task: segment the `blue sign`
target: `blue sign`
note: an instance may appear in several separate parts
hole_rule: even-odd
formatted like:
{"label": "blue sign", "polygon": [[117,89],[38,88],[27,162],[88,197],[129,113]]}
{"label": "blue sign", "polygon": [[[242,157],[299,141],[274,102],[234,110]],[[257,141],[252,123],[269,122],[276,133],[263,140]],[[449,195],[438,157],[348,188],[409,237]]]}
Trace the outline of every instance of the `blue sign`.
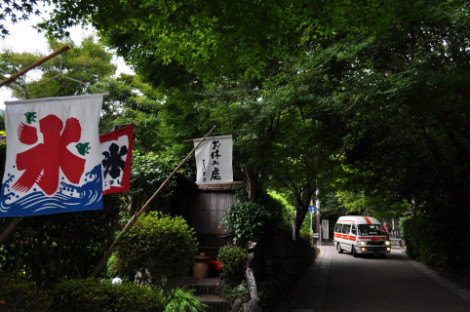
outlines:
{"label": "blue sign", "polygon": [[308,212],[316,212],[316,206],[309,206],[308,208]]}

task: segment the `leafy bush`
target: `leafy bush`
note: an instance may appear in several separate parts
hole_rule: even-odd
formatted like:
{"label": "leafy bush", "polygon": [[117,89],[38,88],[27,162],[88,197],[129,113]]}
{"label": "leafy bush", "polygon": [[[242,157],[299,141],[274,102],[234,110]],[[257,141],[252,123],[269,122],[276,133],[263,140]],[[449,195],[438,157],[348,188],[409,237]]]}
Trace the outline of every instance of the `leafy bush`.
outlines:
{"label": "leafy bush", "polygon": [[250,292],[245,280],[243,280],[239,283],[235,283],[229,280],[225,279],[221,279],[221,287],[222,293],[224,298],[231,301],[235,299],[243,297],[245,295],[249,295]]}
{"label": "leafy bush", "polygon": [[248,201],[246,188],[246,184],[242,184],[237,190],[234,197],[234,202],[230,209],[225,212],[220,225],[225,227],[226,230],[232,229],[234,236],[234,243],[241,239],[245,240],[251,237],[259,236],[268,233],[283,222],[283,218],[285,214],[285,209],[281,202],[273,198],[262,190],[260,196],[252,201]]}
{"label": "leafy bush", "polygon": [[[121,200],[118,193],[104,196],[104,209],[100,210],[37,216],[33,218],[24,218],[15,229],[0,245],[0,275],[8,275],[25,282],[32,282],[40,288],[47,287],[64,279],[82,278],[88,276],[99,262],[109,245],[115,239],[116,223],[119,218]],[[4,230],[12,220],[8,218],[0,218],[0,232]]]}
{"label": "leafy bush", "polygon": [[33,311],[38,312],[49,311],[49,307],[51,303],[51,300],[47,293],[39,289],[31,283],[23,282],[19,283],[7,278],[0,278],[0,310],[4,312],[26,312]]}
{"label": "leafy bush", "polygon": [[248,259],[248,254],[246,250],[236,246],[224,246],[219,249],[218,256],[218,260],[223,262],[223,267],[221,275],[222,278],[236,283],[240,283],[243,278],[244,272],[244,268]]}
{"label": "leafy bush", "polygon": [[[423,263],[437,268],[450,270],[467,274],[470,272],[470,246],[466,243],[470,237],[467,231],[463,230],[467,227],[467,220],[463,218],[459,214],[451,213],[451,208],[432,211],[434,213],[421,212],[416,215],[400,219],[400,231],[406,243],[407,248],[407,252],[411,257],[420,259]],[[454,239],[457,234],[460,239]]]}
{"label": "leafy bush", "polygon": [[165,312],[204,312],[208,307],[206,304],[202,303],[200,298],[194,295],[194,290],[188,290],[177,288],[172,291],[168,297],[169,298],[169,302],[165,308]]}
{"label": "leafy bush", "polygon": [[275,307],[272,307],[273,303],[277,303],[280,302],[280,298],[282,298],[285,296],[284,291],[285,291],[284,287],[285,285],[274,279],[265,280],[257,281],[257,287],[259,299],[259,304],[263,311],[270,311]]}
{"label": "leafy bush", "polygon": [[[412,216],[409,215],[401,218],[400,217],[398,228],[400,233],[400,237],[405,238],[406,238],[409,230],[410,232],[408,236],[409,238],[407,239],[411,239],[411,232],[412,226],[410,226],[410,222],[414,222],[412,220]],[[408,230],[405,229],[408,228]],[[405,226],[406,223],[406,228]]]}
{"label": "leafy bush", "polygon": [[194,235],[194,229],[190,228],[184,219],[180,217],[163,216],[161,212],[152,212],[147,215],[139,217],[135,224],[124,236],[117,248],[116,258],[119,263],[112,267],[113,273],[128,275],[132,272],[139,271],[142,275],[142,281],[153,285],[157,285],[165,290],[169,278],[180,275],[186,275],[194,264],[194,257],[197,251],[198,243]]}
{"label": "leafy bush", "polygon": [[117,253],[113,253],[110,257],[107,262],[107,266],[108,276],[110,277],[114,277],[118,276],[122,279],[127,280],[133,280],[137,272],[137,268],[127,267],[125,266],[122,259],[117,256]]}
{"label": "leafy bush", "polygon": [[249,256],[245,249],[235,246],[225,246],[220,248],[218,254],[218,260],[223,262],[223,266],[221,275],[221,286],[224,297],[230,300],[238,298],[250,292],[244,280],[244,269]]}
{"label": "leafy bush", "polygon": [[109,281],[101,281],[98,279],[86,279],[84,280],[71,280],[59,283],[52,288],[49,293],[52,297],[53,301],[51,308],[51,312],[79,312],[83,311],[92,312],[126,312],[130,311],[137,312],[160,312],[164,311],[164,299],[160,292],[157,291],[153,288],[143,287],[131,282],[124,282],[119,285],[114,285]]}

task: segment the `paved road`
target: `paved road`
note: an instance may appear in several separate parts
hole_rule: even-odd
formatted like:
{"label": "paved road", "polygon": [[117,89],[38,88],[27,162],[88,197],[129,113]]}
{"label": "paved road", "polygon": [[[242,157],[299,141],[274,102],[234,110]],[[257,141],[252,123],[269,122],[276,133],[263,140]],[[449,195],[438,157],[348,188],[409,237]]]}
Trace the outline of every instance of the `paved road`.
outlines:
{"label": "paved road", "polygon": [[289,299],[278,306],[275,312],[302,311],[328,312],[347,311],[378,311],[382,312],[387,311],[466,311],[470,311],[470,291],[436,275],[418,262],[409,259],[405,254],[401,254],[399,250],[394,250],[384,259],[372,256],[360,256],[356,259],[349,253],[338,254],[333,246],[321,246],[322,252],[312,267],[291,294]]}

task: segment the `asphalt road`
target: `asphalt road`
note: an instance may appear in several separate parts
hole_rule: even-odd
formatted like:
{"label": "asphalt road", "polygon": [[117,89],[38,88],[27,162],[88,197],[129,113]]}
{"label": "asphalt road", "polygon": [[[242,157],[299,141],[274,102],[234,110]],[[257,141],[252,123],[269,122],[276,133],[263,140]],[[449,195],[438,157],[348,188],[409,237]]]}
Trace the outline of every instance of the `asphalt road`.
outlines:
{"label": "asphalt road", "polygon": [[321,246],[322,252],[312,267],[292,292],[289,298],[277,307],[276,312],[301,311],[307,312],[368,311],[465,311],[470,312],[470,291],[452,282],[438,276],[421,264],[408,258],[407,254],[403,254],[398,250],[394,250],[383,259],[374,256],[364,255],[355,258],[349,253],[338,254],[333,246]]}

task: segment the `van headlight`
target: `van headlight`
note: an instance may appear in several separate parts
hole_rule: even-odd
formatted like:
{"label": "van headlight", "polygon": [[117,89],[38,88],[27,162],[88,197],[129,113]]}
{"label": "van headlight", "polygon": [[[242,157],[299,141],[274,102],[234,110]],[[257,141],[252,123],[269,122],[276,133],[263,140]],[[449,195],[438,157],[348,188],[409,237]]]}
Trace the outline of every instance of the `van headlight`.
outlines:
{"label": "van headlight", "polygon": [[391,242],[390,244],[390,241],[385,241],[385,245],[388,246],[390,246]]}
{"label": "van headlight", "polygon": [[366,246],[367,244],[367,242],[363,241],[361,241],[357,243],[359,244],[357,245]]}

